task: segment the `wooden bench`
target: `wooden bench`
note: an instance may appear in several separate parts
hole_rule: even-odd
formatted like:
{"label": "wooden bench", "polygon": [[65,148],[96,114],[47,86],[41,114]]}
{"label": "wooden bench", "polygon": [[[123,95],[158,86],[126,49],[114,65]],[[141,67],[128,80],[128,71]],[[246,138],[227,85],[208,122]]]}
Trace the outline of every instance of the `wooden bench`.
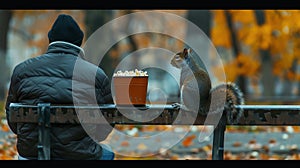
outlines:
{"label": "wooden bench", "polygon": [[[186,125],[184,118],[179,120],[183,122],[174,122],[180,114],[180,107],[172,105],[151,105],[143,107],[118,107],[113,104],[108,104],[100,106],[79,106],[57,105],[52,105],[48,103],[44,103],[36,105],[28,105],[16,103],[10,103],[10,111],[9,118],[11,122],[20,123],[18,122],[29,123],[37,123],[39,127],[38,147],[38,160],[50,160],[50,136],[49,132],[53,123],[76,124],[81,124],[81,122],[95,123],[99,123],[99,118],[95,117],[95,115],[102,117],[109,123],[129,125],[172,125],[177,124],[182,125]],[[197,116],[193,125],[214,125],[212,153],[212,160],[223,160],[224,146],[224,136],[227,125],[237,125],[252,126],[256,125],[275,126],[293,125],[296,126],[300,125],[300,106],[296,105],[240,105],[235,108],[241,108],[245,111],[237,124],[221,124],[226,122],[226,114],[223,113],[218,123],[204,123],[207,116]],[[133,109],[144,110],[149,110],[144,115],[156,113],[159,114],[155,119],[145,122],[140,122],[132,120],[123,115],[120,111],[128,111],[134,114],[135,110]],[[84,113],[87,119],[82,119],[82,117],[78,117],[78,113]],[[98,115],[100,111],[103,115]]]}

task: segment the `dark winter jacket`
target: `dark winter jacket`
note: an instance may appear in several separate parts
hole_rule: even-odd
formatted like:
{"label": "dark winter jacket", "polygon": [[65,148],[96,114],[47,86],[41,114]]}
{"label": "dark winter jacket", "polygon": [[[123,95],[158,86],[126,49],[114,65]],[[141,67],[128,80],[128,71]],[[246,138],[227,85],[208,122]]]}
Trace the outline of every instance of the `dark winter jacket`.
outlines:
{"label": "dark winter jacket", "polygon": [[[110,88],[110,82],[104,71],[95,65],[83,60],[78,55],[82,49],[70,43],[66,42],[57,41],[50,44],[46,53],[42,55],[25,61],[16,66],[13,72],[6,104],[7,120],[9,113],[9,104],[13,102],[31,104],[37,105],[37,103],[46,102],[53,104],[73,104],[75,100],[77,104],[95,104],[96,100],[98,104],[109,103],[113,103]],[[69,125],[51,124],[51,159],[99,159],[101,156],[101,146],[91,138],[80,125]],[[37,125],[25,123],[11,123],[8,119],[8,123],[12,131],[18,135],[17,144],[18,153],[23,157],[31,159],[37,158],[38,150],[37,152],[38,134]],[[98,140],[104,140],[112,130],[112,126],[104,126],[100,133],[102,137]]]}

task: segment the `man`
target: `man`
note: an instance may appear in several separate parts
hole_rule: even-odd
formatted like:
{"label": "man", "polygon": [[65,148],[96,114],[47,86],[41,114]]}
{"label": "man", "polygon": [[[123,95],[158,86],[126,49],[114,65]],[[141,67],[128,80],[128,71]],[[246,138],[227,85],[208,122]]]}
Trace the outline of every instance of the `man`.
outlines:
{"label": "man", "polygon": [[[49,45],[45,54],[29,59],[16,66],[11,77],[10,87],[6,103],[6,112],[8,123],[10,128],[17,136],[17,148],[20,159],[37,159],[38,128],[36,124],[24,123],[11,123],[9,120],[9,104],[13,102],[17,103],[36,104],[45,102],[53,104],[76,104],[87,104],[91,103],[92,95],[96,96],[96,104],[113,103],[110,87],[110,82],[104,71],[95,65],[83,60],[84,51],[81,47],[84,34],[74,19],[70,15],[62,14],[57,17],[51,29],[48,33]],[[96,160],[100,159],[107,160],[114,160],[114,153],[106,149],[105,145],[94,141],[85,131],[81,125],[67,125],[51,124],[51,159],[72,159],[81,160],[89,159]],[[111,132],[113,128],[110,124],[103,124],[97,130],[101,135],[99,141],[104,140]],[[87,80],[86,76],[92,76],[94,73],[94,78]],[[75,71],[75,66],[80,67],[79,70]],[[77,65],[77,62],[81,62],[82,64]]]}

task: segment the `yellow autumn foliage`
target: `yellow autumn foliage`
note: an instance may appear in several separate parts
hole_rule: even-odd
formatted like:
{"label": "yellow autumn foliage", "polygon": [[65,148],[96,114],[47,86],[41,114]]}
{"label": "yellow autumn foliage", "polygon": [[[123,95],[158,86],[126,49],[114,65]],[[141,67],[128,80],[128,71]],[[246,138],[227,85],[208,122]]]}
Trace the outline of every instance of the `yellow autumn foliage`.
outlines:
{"label": "yellow autumn foliage", "polygon": [[[229,10],[236,35],[237,41],[240,49],[240,53],[238,53],[232,58],[231,62],[224,65],[224,70],[228,80],[235,80],[239,75],[254,76],[260,73],[259,68],[262,59],[259,58],[261,50],[267,50],[270,52],[271,60],[273,63],[273,74],[291,80],[299,80],[297,72],[291,71],[292,65],[296,61],[300,59],[300,22],[296,22],[300,16],[300,10],[264,10],[265,22],[261,25],[256,24],[255,11],[253,10]],[[212,41],[216,47],[223,47],[229,49],[233,47],[230,41],[230,34],[225,17],[224,10],[212,10],[214,17],[212,32]],[[214,68],[220,70],[221,66],[217,68]]]}
{"label": "yellow autumn foliage", "polygon": [[227,26],[226,19],[224,15],[224,10],[214,10],[212,11],[213,15],[213,22],[211,30],[211,39],[214,45],[217,46],[221,46],[226,48],[230,48],[231,46],[231,38],[229,32],[229,30]]}
{"label": "yellow autumn foliage", "polygon": [[240,75],[251,76],[255,75],[259,69],[260,65],[260,63],[256,60],[253,57],[241,54],[240,54],[234,62],[235,62],[235,65],[236,69]]}
{"label": "yellow autumn foliage", "polygon": [[[228,80],[233,80],[240,75],[254,76],[260,73],[258,66],[262,63],[260,57],[260,50],[268,50],[270,54],[273,65],[273,71],[274,75],[282,76],[289,75],[288,79],[297,79],[297,77],[291,77],[291,73],[287,73],[290,69],[292,64],[300,58],[300,22],[296,22],[300,17],[300,10],[264,10],[265,22],[261,25],[256,24],[255,10],[228,10],[231,17],[240,50],[240,52],[229,58],[229,62],[227,56],[224,67],[217,67],[213,70],[224,68]],[[21,20],[26,16],[33,17],[35,21],[29,26],[27,26],[25,31],[29,33],[31,38],[26,45],[33,48],[33,57],[45,51],[48,45],[48,39],[45,35],[50,28],[49,23],[54,21],[55,17],[61,13],[67,13],[73,15],[79,22],[80,28],[85,29],[84,20],[84,11],[76,10],[13,10],[13,15],[18,19],[16,26],[22,25]],[[211,10],[212,14],[211,35],[211,40],[215,47],[225,48],[227,50],[232,50],[231,36],[225,14],[225,10]],[[150,46],[175,49],[184,47],[184,43],[177,40],[171,44],[167,37],[156,38],[152,38],[146,34],[141,35],[135,35],[134,39],[139,48],[144,48]],[[120,52],[125,50],[128,51],[131,47],[128,45],[120,45],[120,48],[111,52],[113,58],[117,58]],[[165,28],[171,31],[173,27],[177,27],[176,22],[169,22],[165,24]],[[185,17],[187,10],[171,10],[170,12],[177,14]],[[178,29],[174,29],[184,37],[184,25]],[[148,21],[146,26],[151,26],[152,21]],[[247,57],[241,56],[237,55],[247,55]],[[156,42],[155,39],[162,39]],[[122,15],[122,9],[119,14]],[[243,64],[243,66],[237,65],[238,64]],[[134,12],[139,10],[131,10]]]}

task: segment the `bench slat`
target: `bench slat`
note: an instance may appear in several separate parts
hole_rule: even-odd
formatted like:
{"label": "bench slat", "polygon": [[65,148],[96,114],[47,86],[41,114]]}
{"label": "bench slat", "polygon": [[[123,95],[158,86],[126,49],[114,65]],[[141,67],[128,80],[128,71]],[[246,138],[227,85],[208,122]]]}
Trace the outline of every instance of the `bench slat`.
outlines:
{"label": "bench slat", "polygon": [[[181,125],[192,124],[197,125],[210,124],[215,124],[215,122],[210,123],[205,120],[207,116],[198,116],[196,119],[194,115],[185,112],[182,116],[181,110],[177,107],[170,105],[154,105],[143,107],[128,107],[124,106],[122,107],[111,104],[105,104],[107,105],[95,106],[81,106],[51,105],[50,110],[50,123],[61,123],[80,124],[81,122],[94,123],[105,122],[117,124],[152,125]],[[237,124],[226,124],[229,125],[284,125],[300,125],[300,105],[240,105],[235,108],[242,108],[244,111],[243,115]],[[17,103],[12,103],[10,106],[11,110],[10,119],[13,122],[27,122],[36,123],[38,119],[38,114],[37,112],[38,106],[30,105],[24,105]],[[211,114],[217,121],[220,117],[220,115],[216,114]],[[140,119],[145,118],[152,118],[152,120],[144,121]],[[81,120],[79,121],[78,117],[79,115]]]}

